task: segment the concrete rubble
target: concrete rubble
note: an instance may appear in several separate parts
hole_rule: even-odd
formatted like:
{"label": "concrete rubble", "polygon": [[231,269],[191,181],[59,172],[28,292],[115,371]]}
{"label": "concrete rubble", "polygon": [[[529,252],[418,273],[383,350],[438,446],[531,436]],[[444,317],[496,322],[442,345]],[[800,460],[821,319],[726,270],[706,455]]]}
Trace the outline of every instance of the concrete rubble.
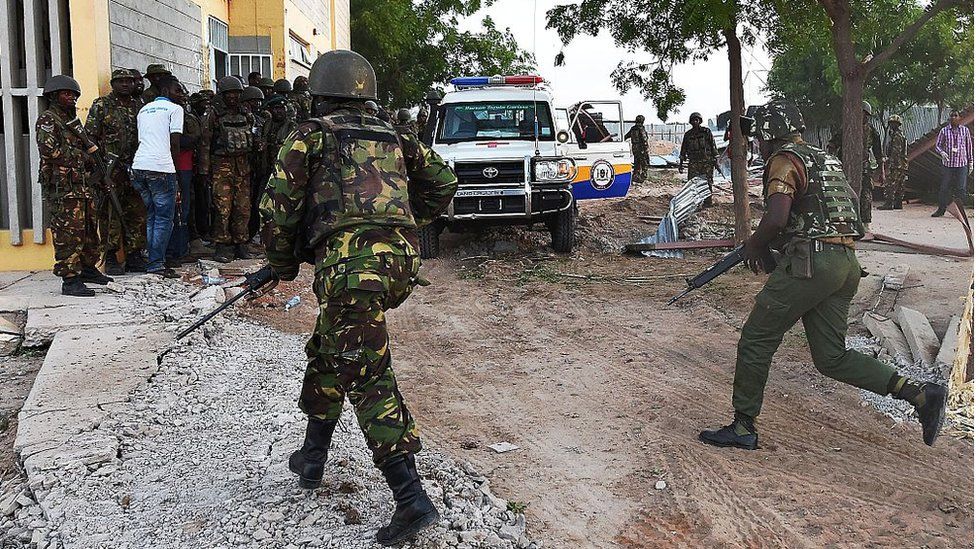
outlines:
{"label": "concrete rubble", "polygon": [[[351,410],[347,408],[334,440],[322,489],[302,491],[287,468],[287,457],[301,442],[305,419],[295,404],[304,368],[303,339],[228,314],[217,318],[178,344],[171,335],[221,299],[215,292],[189,300],[190,289],[182,282],[126,277],[124,292],[98,297],[119,300],[118,309],[137,312],[128,324],[81,329],[71,326],[57,333],[22,413],[17,445],[27,475],[0,488],[0,546],[46,548],[182,548],[187,547],[372,548],[375,531],[388,520],[394,508],[388,489],[372,462]],[[526,531],[525,517],[492,492],[489,480],[469,465],[456,463],[428,448],[417,457],[424,484],[441,513],[442,521],[405,548],[535,548]]]}
{"label": "concrete rubble", "polygon": [[896,306],[896,320],[904,335],[912,352],[912,356],[915,362],[927,366],[933,366],[940,346],[939,340],[925,315],[913,309],[902,306]]}

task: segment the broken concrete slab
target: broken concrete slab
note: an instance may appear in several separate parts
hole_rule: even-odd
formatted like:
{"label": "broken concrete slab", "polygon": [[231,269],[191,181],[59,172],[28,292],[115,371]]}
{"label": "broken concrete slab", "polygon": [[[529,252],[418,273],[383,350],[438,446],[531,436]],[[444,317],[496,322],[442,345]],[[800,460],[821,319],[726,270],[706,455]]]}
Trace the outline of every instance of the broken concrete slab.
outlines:
{"label": "broken concrete slab", "polygon": [[23,331],[20,325],[16,320],[17,315],[12,313],[0,314],[0,334],[7,334],[21,336]]}
{"label": "broken concrete slab", "polygon": [[4,333],[0,332],[0,356],[8,356],[17,352],[21,345],[23,338],[19,335]]}
{"label": "broken concrete slab", "polygon": [[[61,279],[55,276],[49,271],[34,273],[16,280],[7,286],[0,289],[0,313],[23,312],[29,309],[35,309],[68,305],[84,305],[92,303],[92,298],[65,296],[61,294]],[[94,285],[93,289],[100,294],[103,293],[100,286]],[[97,295],[95,299],[100,299]]]}
{"label": "broken concrete slab", "polygon": [[891,356],[908,362],[913,362],[912,352],[907,340],[902,332],[894,322],[888,317],[870,312],[866,312],[863,317],[863,322],[871,334],[880,341],[882,346],[886,349]]}
{"label": "broken concrete slab", "polygon": [[85,304],[67,305],[45,308],[29,308],[27,316],[27,320],[24,331],[24,346],[29,347],[43,346],[51,342],[59,331],[74,328],[108,326],[119,325],[130,321],[130,317],[122,313],[115,299],[103,299]]}
{"label": "broken concrete slab", "polygon": [[896,319],[910,347],[915,363],[920,363],[926,366],[932,366],[935,362],[936,356],[939,350],[939,341],[930,323],[925,315],[916,310],[902,306],[896,306]]}
{"label": "broken concrete slab", "polygon": [[908,278],[910,270],[909,266],[905,264],[893,266],[884,277],[882,281],[882,288],[877,301],[872,310],[873,312],[884,315],[890,315],[895,306],[896,301],[899,293],[904,287]]}
{"label": "broken concrete slab", "polygon": [[958,344],[959,330],[961,320],[960,316],[956,315],[950,319],[947,329],[936,357],[936,365],[951,367],[954,361]]}

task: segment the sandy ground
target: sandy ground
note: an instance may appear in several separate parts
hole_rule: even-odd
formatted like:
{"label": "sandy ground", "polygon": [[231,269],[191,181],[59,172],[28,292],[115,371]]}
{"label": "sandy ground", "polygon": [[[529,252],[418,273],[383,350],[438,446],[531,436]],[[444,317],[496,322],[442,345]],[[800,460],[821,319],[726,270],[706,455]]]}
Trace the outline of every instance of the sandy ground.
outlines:
{"label": "sandy ground", "polygon": [[[672,308],[663,304],[684,285],[682,279],[714,261],[721,252],[702,252],[681,260],[625,257],[619,247],[654,230],[642,217],[665,212],[667,188],[637,189],[629,198],[582,206],[581,247],[573,256],[552,255],[544,232],[506,229],[475,235],[445,235],[443,258],[426,262],[423,275],[433,282],[389,315],[395,366],[406,400],[417,417],[427,443],[486,472],[502,497],[527,504],[530,530],[547,547],[971,547],[973,543],[973,444],[944,436],[933,449],[923,445],[918,425],[897,424],[861,402],[856,390],[821,377],[813,367],[800,327],[789,333],[774,362],[759,426],[762,448],[755,452],[711,448],[696,441],[698,430],[726,423],[731,418],[730,391],[738,331],[763,280],[740,269]],[[885,252],[860,253],[869,272],[850,317],[855,320],[870,303],[886,270],[897,263],[910,263],[915,283],[898,300],[930,315],[940,336],[969,284],[973,262]],[[251,307],[251,315],[293,332],[310,331],[316,310],[307,273]],[[950,246],[958,227],[953,219],[931,220],[927,207],[912,207],[903,212],[878,212],[874,230],[897,236],[899,230]],[[713,223],[732,222],[727,199],[705,215]],[[504,440],[521,448],[497,455],[486,446]],[[296,293],[304,297],[300,307],[284,313],[280,304]]]}

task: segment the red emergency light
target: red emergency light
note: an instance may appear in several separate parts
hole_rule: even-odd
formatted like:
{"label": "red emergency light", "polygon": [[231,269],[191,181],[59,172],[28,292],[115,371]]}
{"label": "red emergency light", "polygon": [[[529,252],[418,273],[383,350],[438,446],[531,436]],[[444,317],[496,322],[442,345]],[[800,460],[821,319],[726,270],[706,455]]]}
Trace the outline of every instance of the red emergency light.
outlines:
{"label": "red emergency light", "polygon": [[508,85],[509,86],[533,86],[541,84],[545,81],[541,76],[535,75],[527,75],[497,76],[485,76],[463,77],[454,78],[449,82],[456,87],[475,87],[498,86]]}

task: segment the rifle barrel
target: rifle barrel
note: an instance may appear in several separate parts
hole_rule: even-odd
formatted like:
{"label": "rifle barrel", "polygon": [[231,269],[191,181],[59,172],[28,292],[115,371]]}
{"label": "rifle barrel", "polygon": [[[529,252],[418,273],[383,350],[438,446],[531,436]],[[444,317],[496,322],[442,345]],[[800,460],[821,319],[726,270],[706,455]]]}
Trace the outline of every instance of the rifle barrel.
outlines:
{"label": "rifle barrel", "polygon": [[191,333],[221,312],[243,297],[254,292],[254,288],[247,288],[246,290],[231,298],[209,313],[208,313],[196,321],[190,326],[177,334],[176,340],[179,340]]}

